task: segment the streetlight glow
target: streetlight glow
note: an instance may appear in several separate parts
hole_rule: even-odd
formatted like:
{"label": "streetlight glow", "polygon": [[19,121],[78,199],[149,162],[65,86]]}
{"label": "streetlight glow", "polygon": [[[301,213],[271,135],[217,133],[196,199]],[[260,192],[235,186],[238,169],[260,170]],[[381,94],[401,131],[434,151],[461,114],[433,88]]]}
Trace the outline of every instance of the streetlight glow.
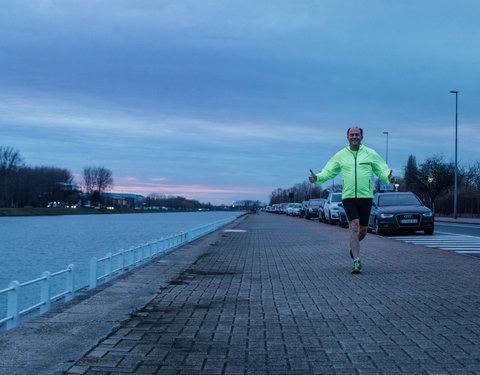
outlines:
{"label": "streetlight glow", "polygon": [[457,176],[458,172],[457,159],[457,131],[458,125],[457,127],[458,121],[458,91],[454,90],[453,90],[449,92],[455,95],[456,99],[456,103],[455,124],[455,167],[454,188],[454,219],[457,219]]}

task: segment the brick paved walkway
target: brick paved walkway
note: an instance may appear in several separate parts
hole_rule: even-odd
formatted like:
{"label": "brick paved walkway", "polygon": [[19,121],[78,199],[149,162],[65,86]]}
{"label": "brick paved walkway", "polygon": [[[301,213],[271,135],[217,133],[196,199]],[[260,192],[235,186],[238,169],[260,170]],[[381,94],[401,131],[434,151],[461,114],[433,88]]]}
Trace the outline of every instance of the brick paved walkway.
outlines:
{"label": "brick paved walkway", "polygon": [[346,230],[312,221],[268,214],[251,215],[236,228],[246,232],[227,232],[183,274],[160,292],[155,299],[72,367],[69,374],[282,374],[480,374],[480,260],[462,255],[401,243],[370,234],[362,243],[364,272],[360,275],[350,275],[351,263],[348,255]]}

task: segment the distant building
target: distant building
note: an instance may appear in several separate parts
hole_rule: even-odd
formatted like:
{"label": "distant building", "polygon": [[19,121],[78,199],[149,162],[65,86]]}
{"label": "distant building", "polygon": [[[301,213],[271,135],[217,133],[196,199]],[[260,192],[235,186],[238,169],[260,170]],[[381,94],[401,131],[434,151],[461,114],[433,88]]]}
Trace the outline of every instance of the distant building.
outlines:
{"label": "distant building", "polygon": [[73,184],[69,184],[64,182],[58,182],[56,183],[61,189],[62,190],[68,192],[81,192],[79,186]]}
{"label": "distant building", "polygon": [[117,193],[103,193],[104,198],[111,201],[112,205],[117,208],[139,208],[146,198],[141,195],[133,194]]}
{"label": "distant building", "polygon": [[257,199],[257,201],[251,200],[242,200],[238,201],[235,201],[232,206],[233,208],[243,210],[252,210],[255,206],[260,207],[264,205],[262,203],[261,205]]}

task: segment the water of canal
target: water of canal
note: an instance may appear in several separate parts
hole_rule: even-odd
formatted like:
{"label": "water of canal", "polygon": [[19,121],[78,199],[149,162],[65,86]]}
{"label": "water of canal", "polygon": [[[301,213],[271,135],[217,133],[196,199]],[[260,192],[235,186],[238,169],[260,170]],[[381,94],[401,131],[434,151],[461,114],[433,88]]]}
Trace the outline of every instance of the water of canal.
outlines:
{"label": "water of canal", "polygon": [[[120,250],[139,245],[162,237],[187,231],[197,227],[233,216],[238,216],[242,212],[195,212],[191,213],[167,213],[92,215],[43,216],[33,217],[0,217],[0,290],[6,287],[13,280],[23,282],[40,277],[43,271],[55,272],[64,269],[72,262],[75,266],[75,285],[77,289],[88,284],[88,270],[90,258],[94,256],[98,258],[105,256],[109,252],[115,253]],[[0,298],[0,310],[4,310],[5,298]]]}

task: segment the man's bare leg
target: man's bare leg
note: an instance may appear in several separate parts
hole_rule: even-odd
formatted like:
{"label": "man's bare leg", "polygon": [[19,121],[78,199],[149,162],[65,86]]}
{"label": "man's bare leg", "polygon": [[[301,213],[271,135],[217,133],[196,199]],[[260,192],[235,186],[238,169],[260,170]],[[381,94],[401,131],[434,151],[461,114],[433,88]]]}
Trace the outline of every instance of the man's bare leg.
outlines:
{"label": "man's bare leg", "polygon": [[360,252],[360,241],[364,239],[368,231],[368,226],[360,226],[359,219],[355,219],[349,222],[350,247],[352,254],[353,258],[355,259],[359,258]]}
{"label": "man's bare leg", "polygon": [[360,226],[359,223],[359,219],[355,219],[349,222],[349,231],[350,247],[353,258],[355,259],[359,257],[360,250],[359,237]]}
{"label": "man's bare leg", "polygon": [[363,240],[366,236],[368,231],[368,226],[364,226],[360,225],[359,236],[359,241]]}

